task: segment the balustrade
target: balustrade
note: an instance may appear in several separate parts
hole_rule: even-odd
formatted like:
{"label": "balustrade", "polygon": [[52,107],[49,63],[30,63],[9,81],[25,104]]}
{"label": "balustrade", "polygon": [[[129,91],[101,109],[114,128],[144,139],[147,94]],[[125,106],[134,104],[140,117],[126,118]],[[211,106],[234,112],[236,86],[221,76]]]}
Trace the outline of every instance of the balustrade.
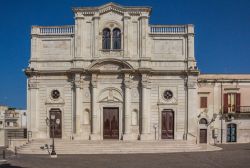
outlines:
{"label": "balustrade", "polygon": [[43,26],[33,27],[33,29],[38,29],[38,31],[34,31],[38,34],[43,35],[65,35],[74,34],[74,26],[72,25],[68,25],[70,26]]}
{"label": "balustrade", "polygon": [[186,25],[151,25],[150,29],[150,33],[153,34],[185,34],[187,31]]}

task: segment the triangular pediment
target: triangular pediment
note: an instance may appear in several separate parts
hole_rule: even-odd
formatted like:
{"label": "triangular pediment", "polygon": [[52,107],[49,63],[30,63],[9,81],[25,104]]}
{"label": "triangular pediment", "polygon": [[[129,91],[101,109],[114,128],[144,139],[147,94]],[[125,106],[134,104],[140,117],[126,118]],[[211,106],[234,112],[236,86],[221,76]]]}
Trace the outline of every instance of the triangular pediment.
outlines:
{"label": "triangular pediment", "polygon": [[109,3],[104,5],[99,8],[99,10],[100,14],[109,13],[109,12],[116,13],[122,15],[124,14],[124,8],[121,6],[115,3],[111,2]]}
{"label": "triangular pediment", "polygon": [[110,12],[116,13],[122,15],[126,14],[124,13],[133,14],[141,14],[142,12],[145,13],[150,14],[151,10],[151,7],[143,6],[122,6],[116,3],[111,2],[109,3],[108,3],[98,7],[77,7],[73,8],[73,11],[76,13],[81,13],[77,15],[101,15]]}

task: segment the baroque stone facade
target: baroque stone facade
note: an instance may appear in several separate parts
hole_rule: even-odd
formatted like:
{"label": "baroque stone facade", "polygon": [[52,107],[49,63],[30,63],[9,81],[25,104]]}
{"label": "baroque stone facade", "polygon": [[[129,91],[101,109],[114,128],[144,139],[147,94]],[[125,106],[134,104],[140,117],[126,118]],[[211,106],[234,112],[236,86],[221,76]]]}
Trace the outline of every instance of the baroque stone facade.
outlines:
{"label": "baroque stone facade", "polygon": [[134,140],[157,140],[161,139],[188,140],[194,140],[197,136],[197,79],[199,72],[196,66],[194,51],[194,25],[149,25],[149,18],[151,11],[151,7],[126,7],[111,3],[98,7],[86,7],[72,8],[75,15],[75,25],[65,26],[33,26],[31,33],[31,54],[30,63],[25,72],[28,78],[27,101],[28,123],[28,130],[32,132],[33,138],[50,138],[50,128],[46,124],[46,118],[51,118],[51,114],[55,115],[58,122],[56,130],[56,137],[66,139],[70,138],[97,140],[105,139]]}

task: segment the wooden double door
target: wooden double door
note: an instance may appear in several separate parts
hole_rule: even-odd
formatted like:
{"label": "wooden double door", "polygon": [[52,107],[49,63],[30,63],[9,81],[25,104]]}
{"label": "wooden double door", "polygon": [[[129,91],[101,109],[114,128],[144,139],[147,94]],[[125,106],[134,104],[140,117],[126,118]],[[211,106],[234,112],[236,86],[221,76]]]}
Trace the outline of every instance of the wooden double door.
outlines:
{"label": "wooden double door", "polygon": [[166,110],[162,111],[162,123],[161,138],[164,139],[174,139],[174,111],[170,110]]}
{"label": "wooden double door", "polygon": [[200,129],[200,138],[199,139],[200,143],[207,143],[207,129]]}
{"label": "wooden double door", "polygon": [[[54,138],[62,138],[62,121],[61,117],[62,119],[61,110],[59,109],[51,109],[50,112],[50,138],[52,138],[53,136],[53,132],[54,130]],[[53,116],[55,117],[52,117]]]}
{"label": "wooden double door", "polygon": [[119,109],[117,108],[103,108],[103,139],[119,139]]}

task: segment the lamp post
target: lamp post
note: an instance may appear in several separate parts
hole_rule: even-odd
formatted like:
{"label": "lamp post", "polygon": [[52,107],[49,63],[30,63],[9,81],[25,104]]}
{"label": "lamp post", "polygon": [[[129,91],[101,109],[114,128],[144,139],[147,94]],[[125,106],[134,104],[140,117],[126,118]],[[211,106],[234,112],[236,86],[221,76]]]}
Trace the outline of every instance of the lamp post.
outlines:
{"label": "lamp post", "polygon": [[55,126],[60,124],[60,120],[56,120],[55,122],[55,114],[51,114],[50,117],[50,121],[48,117],[46,119],[46,123],[51,129],[51,127],[53,128],[52,133],[52,150],[50,154],[51,158],[56,158],[57,156],[57,155],[55,151],[54,135],[55,130]]}

